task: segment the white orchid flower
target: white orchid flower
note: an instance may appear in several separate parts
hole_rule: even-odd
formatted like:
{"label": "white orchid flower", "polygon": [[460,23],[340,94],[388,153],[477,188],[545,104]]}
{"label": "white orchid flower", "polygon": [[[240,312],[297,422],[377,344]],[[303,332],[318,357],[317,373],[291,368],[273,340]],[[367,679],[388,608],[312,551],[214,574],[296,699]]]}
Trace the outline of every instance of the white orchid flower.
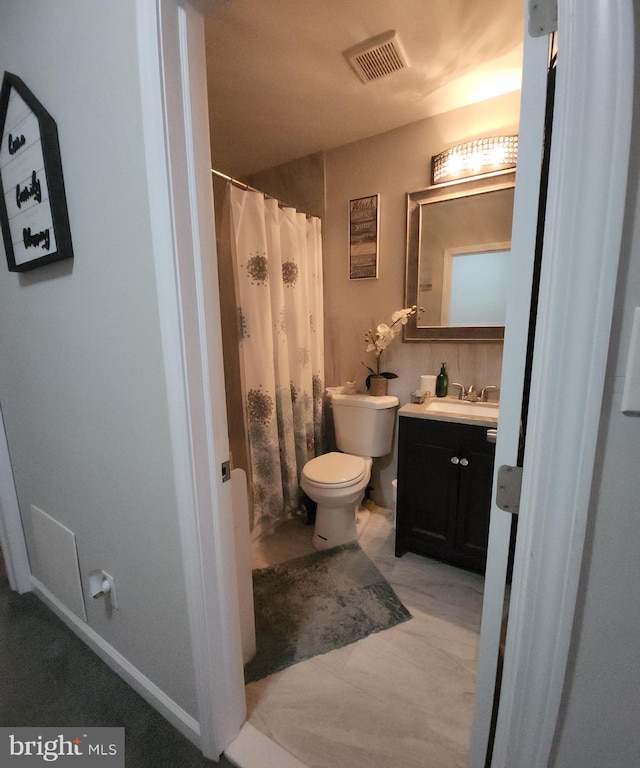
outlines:
{"label": "white orchid flower", "polygon": [[408,318],[416,312],[416,306],[414,306],[405,308],[397,311],[392,314],[392,324],[399,322],[403,325],[406,325],[408,322]]}
{"label": "white orchid flower", "polygon": [[394,312],[391,317],[391,325],[384,323],[379,324],[376,329],[375,336],[371,329],[365,334],[366,352],[375,352],[376,358],[376,370],[370,367],[365,365],[373,375],[382,375],[388,378],[397,378],[396,374],[389,372],[380,373],[380,358],[382,353],[386,348],[394,339],[398,329],[394,330],[394,326],[400,325],[406,325],[410,316],[416,313],[417,309],[416,305],[412,305],[414,306],[401,309]]}
{"label": "white orchid flower", "polygon": [[394,333],[388,325],[384,323],[382,323],[377,326],[377,336],[380,340],[385,342],[385,346],[391,342],[394,338]]}

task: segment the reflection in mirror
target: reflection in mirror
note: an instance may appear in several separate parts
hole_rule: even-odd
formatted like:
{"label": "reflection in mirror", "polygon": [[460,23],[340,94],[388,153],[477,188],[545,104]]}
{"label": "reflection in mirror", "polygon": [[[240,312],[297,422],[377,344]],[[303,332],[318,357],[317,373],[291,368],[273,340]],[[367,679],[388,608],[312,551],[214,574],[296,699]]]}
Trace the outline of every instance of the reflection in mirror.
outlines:
{"label": "reflection in mirror", "polygon": [[507,272],[510,248],[515,172],[510,172],[453,184],[434,186],[408,195],[407,221],[408,225],[406,295],[407,305],[416,304],[424,310],[405,327],[404,341],[431,340],[497,340],[503,338],[507,296]]}
{"label": "reflection in mirror", "polygon": [[[506,281],[502,274],[506,267],[505,253],[510,247],[513,192],[513,188],[421,204],[421,237],[418,270],[419,279],[417,304],[425,309],[418,319],[418,327],[461,325],[503,325],[506,300]],[[454,304],[459,312],[451,317],[452,288],[455,294]]]}
{"label": "reflection in mirror", "polygon": [[440,325],[451,326],[480,325],[504,325],[506,316],[507,280],[508,257],[510,253],[510,242],[446,248],[444,254],[444,268],[442,306]]}

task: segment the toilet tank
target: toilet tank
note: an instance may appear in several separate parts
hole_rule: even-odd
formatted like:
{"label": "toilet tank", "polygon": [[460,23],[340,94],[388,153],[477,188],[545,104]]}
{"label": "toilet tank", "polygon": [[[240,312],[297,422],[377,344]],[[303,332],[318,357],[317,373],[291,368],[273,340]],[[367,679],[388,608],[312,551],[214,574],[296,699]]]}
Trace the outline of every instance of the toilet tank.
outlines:
{"label": "toilet tank", "polygon": [[337,448],[342,452],[365,457],[374,457],[386,455],[391,451],[398,398],[394,396],[381,396],[333,394],[331,398]]}

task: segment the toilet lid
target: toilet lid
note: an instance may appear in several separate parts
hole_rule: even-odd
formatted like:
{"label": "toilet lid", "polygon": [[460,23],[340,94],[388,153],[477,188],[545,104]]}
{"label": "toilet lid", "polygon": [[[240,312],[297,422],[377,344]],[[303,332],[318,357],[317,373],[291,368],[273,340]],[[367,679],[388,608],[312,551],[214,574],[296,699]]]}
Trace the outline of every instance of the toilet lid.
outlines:
{"label": "toilet lid", "polygon": [[303,469],[304,475],[309,481],[321,485],[330,485],[338,487],[353,484],[361,480],[365,473],[367,465],[364,459],[358,456],[336,452],[331,452],[315,458],[308,462]]}

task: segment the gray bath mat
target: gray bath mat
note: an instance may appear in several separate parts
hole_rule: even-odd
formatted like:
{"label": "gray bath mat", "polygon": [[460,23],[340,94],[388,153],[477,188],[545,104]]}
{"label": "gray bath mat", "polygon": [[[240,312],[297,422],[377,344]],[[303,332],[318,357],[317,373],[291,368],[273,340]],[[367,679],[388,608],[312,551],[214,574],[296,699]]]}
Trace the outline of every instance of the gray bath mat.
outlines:
{"label": "gray bath mat", "polygon": [[245,666],[245,682],[253,682],[298,662],[346,645],[412,618],[377,568],[356,542],[306,556],[253,572],[257,644],[257,656]]}

